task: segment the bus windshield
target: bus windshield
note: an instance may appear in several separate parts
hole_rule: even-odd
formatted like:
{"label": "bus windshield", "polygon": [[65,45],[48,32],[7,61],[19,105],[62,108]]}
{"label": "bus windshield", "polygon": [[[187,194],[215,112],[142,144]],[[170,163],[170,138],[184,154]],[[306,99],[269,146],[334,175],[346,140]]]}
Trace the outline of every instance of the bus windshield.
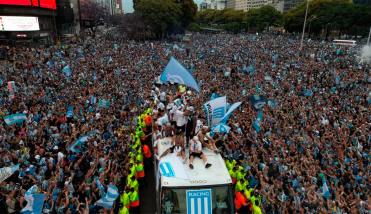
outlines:
{"label": "bus windshield", "polygon": [[[219,186],[215,187],[205,187],[201,189],[187,188],[163,188],[161,198],[161,214],[171,214],[196,213],[231,214],[232,210],[233,198],[231,186]],[[206,195],[206,198],[202,197]],[[211,193],[209,198],[209,193]]]}

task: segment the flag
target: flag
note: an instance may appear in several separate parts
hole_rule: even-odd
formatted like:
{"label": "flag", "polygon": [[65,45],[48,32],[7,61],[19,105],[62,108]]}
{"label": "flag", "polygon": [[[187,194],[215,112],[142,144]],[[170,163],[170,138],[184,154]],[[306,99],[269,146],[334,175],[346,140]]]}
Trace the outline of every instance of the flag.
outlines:
{"label": "flag", "polygon": [[311,89],[307,89],[303,91],[303,96],[308,97],[314,96],[313,95],[313,91]]}
{"label": "flag", "polygon": [[217,93],[213,92],[215,93],[212,93],[210,101],[211,100],[213,100],[219,97],[220,97]]}
{"label": "flag", "polygon": [[72,74],[72,70],[69,65],[66,65],[62,70],[63,74],[67,77],[70,77]]}
{"label": "flag", "polygon": [[326,199],[328,199],[330,197],[330,193],[329,189],[327,185],[327,182],[325,181],[323,181],[322,192],[322,196]]}
{"label": "flag", "polygon": [[66,115],[67,118],[72,118],[74,114],[74,107],[72,106],[67,106],[67,110]]}
{"label": "flag", "polygon": [[75,153],[79,153],[81,152],[81,148],[84,143],[88,141],[88,139],[92,137],[97,134],[97,130],[94,130],[87,133],[87,134],[78,138],[69,148],[69,150]]}
{"label": "flag", "polygon": [[27,118],[26,114],[20,113],[19,114],[15,114],[9,115],[4,117],[4,120],[7,125],[20,124],[24,122]]}
{"label": "flag", "polygon": [[119,195],[118,189],[115,185],[109,184],[111,185],[108,185],[107,193],[100,199],[96,202],[96,205],[99,206],[103,207],[107,209],[111,209],[115,200],[116,200]]}
{"label": "flag", "polygon": [[100,99],[98,105],[100,108],[109,108],[110,106],[110,101],[105,99]]}
{"label": "flag", "polygon": [[260,123],[258,120],[255,120],[253,123],[253,127],[257,133],[260,132],[261,128]]}
{"label": "flag", "polygon": [[262,122],[263,116],[263,112],[260,110],[259,109],[256,120],[260,122],[261,120]]}
{"label": "flag", "polygon": [[225,115],[227,107],[226,96],[223,96],[210,101],[204,104],[204,109],[206,116],[206,117],[208,124],[210,127],[217,124],[221,122],[221,121]]}
{"label": "flag", "polygon": [[229,126],[222,123],[220,123],[216,125],[211,128],[211,132],[212,134],[217,133],[221,133],[219,134],[225,133],[229,133],[229,132],[231,128]]}
{"label": "flag", "polygon": [[221,121],[224,123],[226,123],[228,120],[233,111],[239,107],[242,103],[243,102],[237,102],[233,104],[228,108],[228,110],[224,116]]}
{"label": "flag", "polygon": [[89,137],[86,135],[85,135],[81,137],[76,140],[75,143],[74,143],[70,146],[69,150],[75,153],[80,153],[81,151],[81,147],[83,144],[83,143],[87,142]]}
{"label": "flag", "polygon": [[97,177],[96,180],[96,184],[100,192],[100,195],[104,195],[105,191],[105,189],[103,185]]}
{"label": "flag", "polygon": [[15,171],[19,170],[19,164],[16,165],[8,167],[0,168],[0,183],[2,182],[12,175]]}
{"label": "flag", "polygon": [[161,75],[160,80],[163,82],[173,82],[185,85],[194,89],[198,92],[200,92],[200,89],[196,81],[192,75],[190,74],[188,70],[184,68],[184,66],[179,63],[175,58],[171,57],[170,61],[169,62]]}
{"label": "flag", "polygon": [[262,96],[258,95],[251,95],[249,99],[255,110],[258,110],[262,108],[266,103],[266,98]]}
{"label": "flag", "polygon": [[32,214],[41,214],[42,212],[43,207],[45,198],[45,194],[32,194],[28,195],[25,195],[25,198],[27,202],[26,208],[25,206],[21,211],[21,213]]}
{"label": "flag", "polygon": [[37,193],[38,189],[37,185],[34,185],[28,189],[25,193],[25,197],[28,197],[32,195],[33,194]]}
{"label": "flag", "polygon": [[91,105],[95,105],[97,102],[97,98],[95,96],[91,96],[90,99],[90,103]]}
{"label": "flag", "polygon": [[276,108],[277,106],[277,102],[275,100],[271,99],[270,100],[269,99],[267,103],[270,108]]}

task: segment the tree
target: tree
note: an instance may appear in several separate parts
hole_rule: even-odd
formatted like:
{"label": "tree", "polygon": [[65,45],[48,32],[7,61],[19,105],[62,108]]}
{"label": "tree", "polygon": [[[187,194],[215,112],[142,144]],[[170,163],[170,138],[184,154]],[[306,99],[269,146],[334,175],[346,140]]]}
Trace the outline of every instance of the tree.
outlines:
{"label": "tree", "polygon": [[195,18],[197,11],[197,6],[194,2],[193,0],[178,0],[178,2],[181,6],[182,13],[181,18],[181,24],[183,29],[187,28],[189,24],[195,20]]}
{"label": "tree", "polygon": [[247,25],[248,31],[251,27],[252,28],[256,29],[258,31],[262,31],[267,28],[271,26],[281,26],[283,22],[283,15],[273,7],[271,6],[264,6],[257,9],[252,9],[248,11],[244,20],[245,25]]}
{"label": "tree", "polygon": [[80,5],[81,11],[81,17],[83,24],[83,26],[90,30],[92,34],[93,37],[95,37],[95,33],[98,25],[102,23],[103,23],[103,21],[107,19],[108,15],[108,13],[106,9],[96,2],[95,1],[85,0],[86,1],[81,1]]}
{"label": "tree", "polygon": [[181,6],[172,0],[140,0],[137,5],[135,13],[142,17],[146,23],[150,26],[157,38],[163,38],[167,32],[168,32],[172,29],[180,28],[181,24],[181,19],[182,11]]}
{"label": "tree", "polygon": [[[366,6],[353,4],[347,0],[314,0],[309,3],[307,26],[306,32],[318,35],[323,33],[326,38],[331,34],[336,34],[336,38],[343,34],[350,35],[363,35],[367,34],[371,18],[371,8]],[[287,12],[284,17],[284,28],[290,32],[301,32],[304,20],[306,6],[306,2]]]}

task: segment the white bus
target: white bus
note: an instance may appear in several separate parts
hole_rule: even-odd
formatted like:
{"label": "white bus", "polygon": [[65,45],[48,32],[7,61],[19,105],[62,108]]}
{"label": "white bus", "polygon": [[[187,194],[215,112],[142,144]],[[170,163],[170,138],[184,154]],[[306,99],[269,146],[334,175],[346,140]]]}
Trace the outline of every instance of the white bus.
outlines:
{"label": "white bus", "polygon": [[333,40],[333,44],[337,45],[352,46],[356,46],[356,41],[354,40]]}
{"label": "white bus", "polygon": [[[157,214],[233,214],[234,210],[232,180],[226,167],[223,159],[220,154],[216,154],[208,149],[204,149],[203,152],[207,157],[208,162],[212,164],[210,168],[205,168],[203,161],[196,158],[193,163],[194,168],[190,170],[187,153],[187,163],[184,163],[183,160],[174,153],[170,153],[159,159],[155,158],[156,192],[156,206]],[[157,151],[159,158],[171,145],[171,138],[163,138],[154,142],[154,146],[157,146]]]}

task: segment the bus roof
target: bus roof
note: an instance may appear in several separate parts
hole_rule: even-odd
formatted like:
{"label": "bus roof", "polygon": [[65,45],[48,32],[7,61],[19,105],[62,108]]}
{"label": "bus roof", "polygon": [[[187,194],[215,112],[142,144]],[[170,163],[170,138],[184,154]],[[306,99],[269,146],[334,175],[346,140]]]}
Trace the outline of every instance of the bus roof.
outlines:
{"label": "bus roof", "polygon": [[[161,186],[174,187],[208,186],[223,185],[231,184],[232,182],[231,178],[227,169],[224,161],[220,154],[216,154],[208,149],[203,149],[203,153],[207,156],[208,163],[212,164],[211,167],[206,169],[203,162],[200,158],[197,158],[193,161],[194,169],[189,168],[188,150],[186,151],[187,157],[187,162],[184,164],[180,157],[177,157],[175,153],[171,153],[160,159],[158,169],[161,174]],[[159,156],[169,148],[171,147],[171,138],[164,138],[156,141]]]}
{"label": "bus roof", "polygon": [[337,45],[343,45],[350,46],[354,46],[356,45],[356,41],[354,40],[333,40],[333,43]]}

